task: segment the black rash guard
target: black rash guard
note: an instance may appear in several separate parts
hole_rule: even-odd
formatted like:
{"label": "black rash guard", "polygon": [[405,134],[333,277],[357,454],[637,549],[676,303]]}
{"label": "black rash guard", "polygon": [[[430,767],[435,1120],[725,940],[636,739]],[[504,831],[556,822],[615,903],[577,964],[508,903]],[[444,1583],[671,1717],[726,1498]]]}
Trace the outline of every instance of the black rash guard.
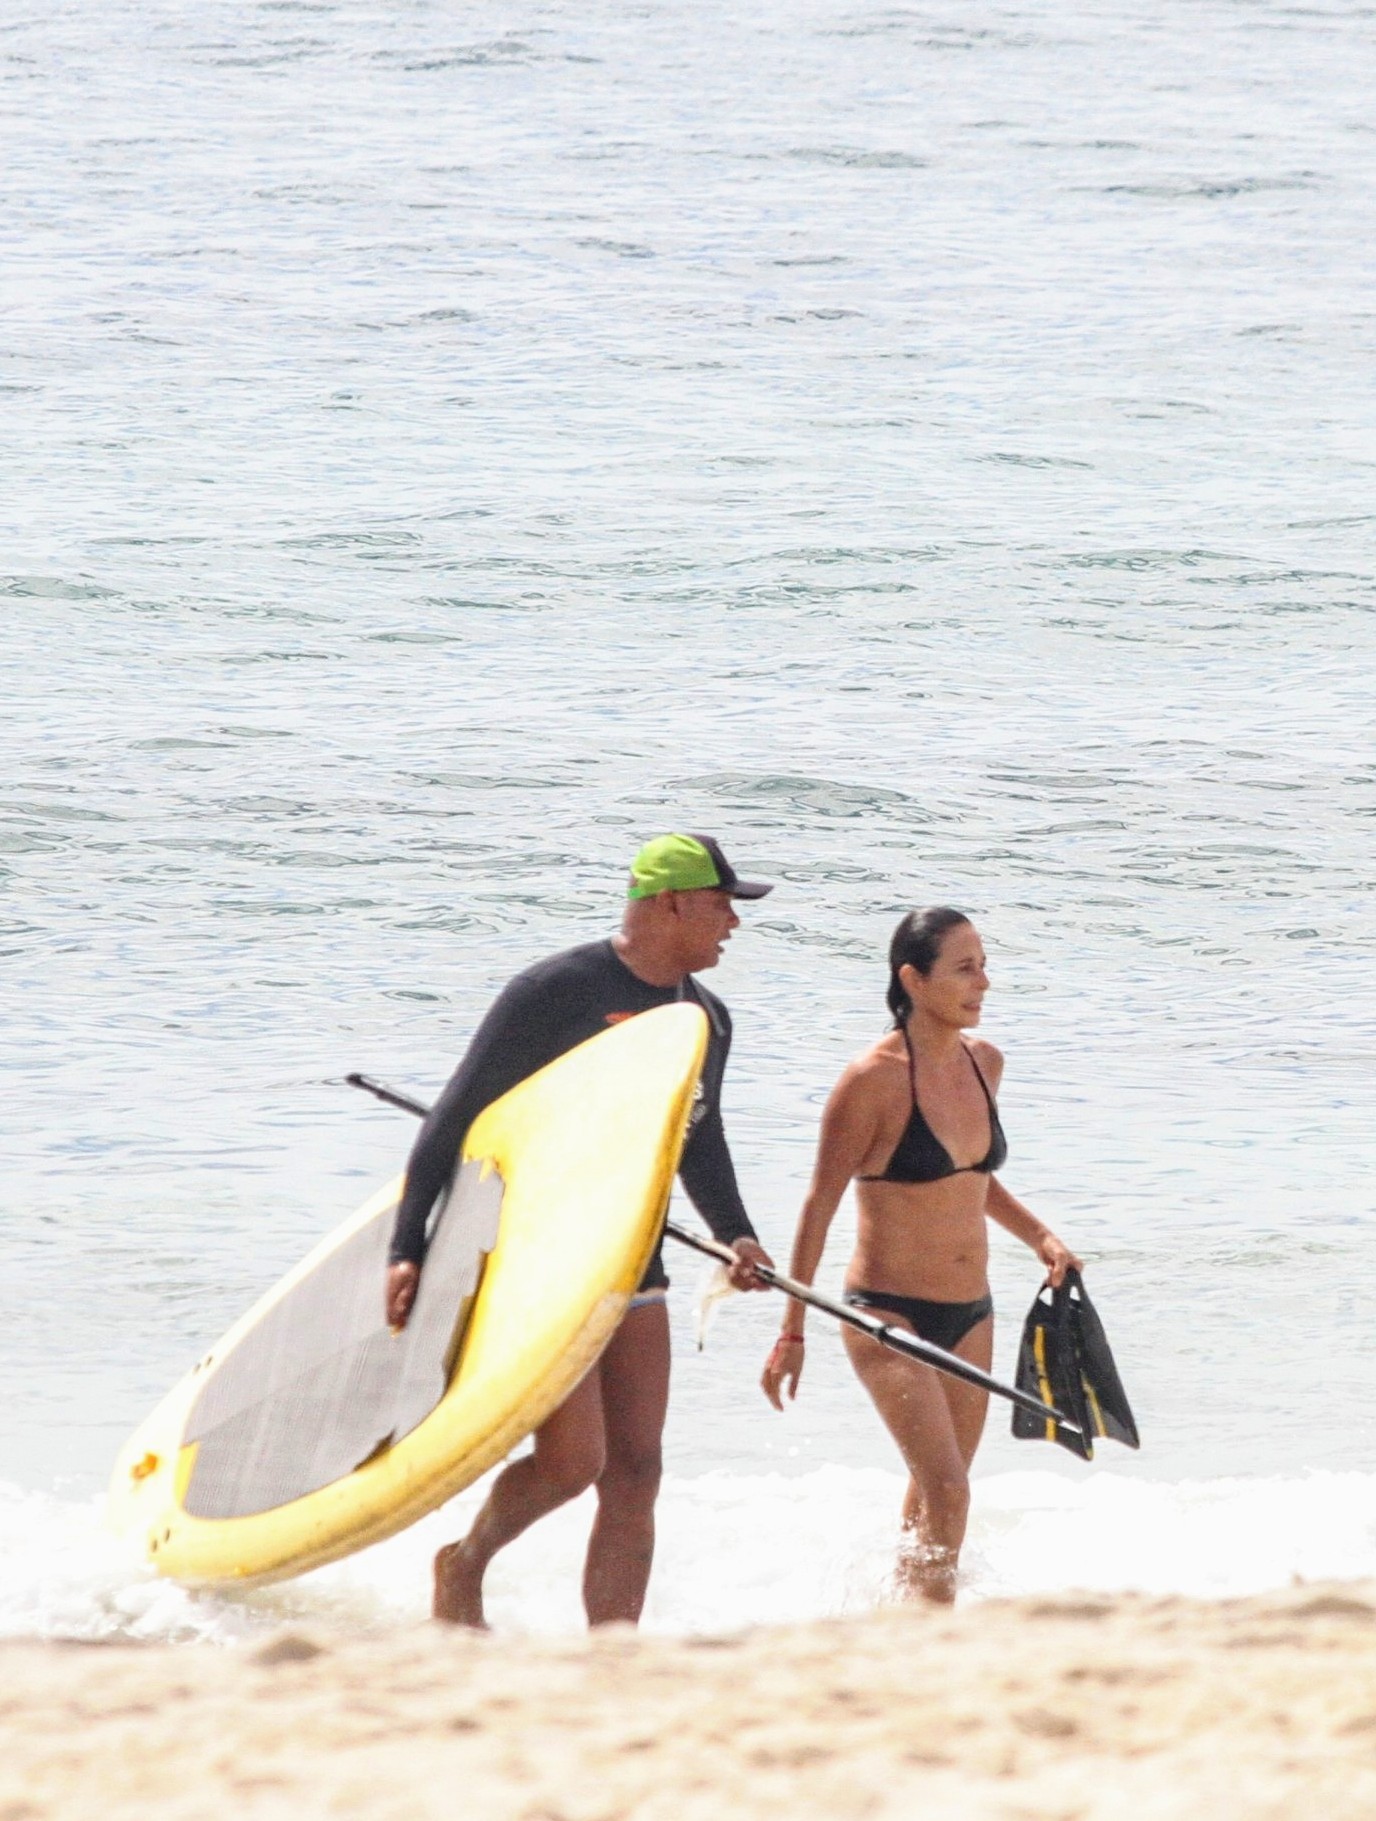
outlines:
{"label": "black rash guard", "polygon": [[[389,1253],[390,1261],[423,1262],[430,1211],[452,1177],[467,1131],[480,1113],[514,1086],[582,1042],[635,1014],[684,999],[700,1004],[710,1021],[709,1045],[679,1167],[680,1181],[715,1237],[724,1244],[755,1235],[741,1199],[721,1119],[720,1091],[731,1040],[731,1021],[723,1003],[689,976],[680,987],[659,987],[643,981],[622,963],[610,939],[573,948],[536,964],[514,977],[499,995],[478,1028],[460,1064],[424,1122],[410,1156]],[[667,1286],[660,1242],[640,1288]]]}

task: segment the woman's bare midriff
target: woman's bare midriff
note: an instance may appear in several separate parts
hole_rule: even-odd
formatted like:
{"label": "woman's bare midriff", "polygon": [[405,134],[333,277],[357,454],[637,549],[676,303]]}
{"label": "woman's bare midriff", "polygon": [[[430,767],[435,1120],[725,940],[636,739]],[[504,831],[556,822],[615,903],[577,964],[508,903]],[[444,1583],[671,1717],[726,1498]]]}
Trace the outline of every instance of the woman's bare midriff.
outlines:
{"label": "woman's bare midriff", "polygon": [[970,1172],[928,1184],[857,1182],[858,1226],[856,1247],[845,1279],[847,1289],[882,1290],[932,1301],[975,1302],[987,1292],[988,1239],[984,1212],[990,1178]]}

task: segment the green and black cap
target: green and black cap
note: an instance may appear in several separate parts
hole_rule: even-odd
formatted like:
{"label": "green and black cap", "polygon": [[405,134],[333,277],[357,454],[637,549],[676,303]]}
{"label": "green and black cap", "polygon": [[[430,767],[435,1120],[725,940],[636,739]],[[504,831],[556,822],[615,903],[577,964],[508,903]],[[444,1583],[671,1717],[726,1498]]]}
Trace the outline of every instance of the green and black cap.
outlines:
{"label": "green and black cap", "polygon": [[658,836],[645,844],[633,859],[628,897],[634,900],[648,898],[664,892],[703,889],[725,889],[733,899],[760,899],[773,889],[772,883],[742,880],[727,860],[716,840],[709,836],[676,834]]}

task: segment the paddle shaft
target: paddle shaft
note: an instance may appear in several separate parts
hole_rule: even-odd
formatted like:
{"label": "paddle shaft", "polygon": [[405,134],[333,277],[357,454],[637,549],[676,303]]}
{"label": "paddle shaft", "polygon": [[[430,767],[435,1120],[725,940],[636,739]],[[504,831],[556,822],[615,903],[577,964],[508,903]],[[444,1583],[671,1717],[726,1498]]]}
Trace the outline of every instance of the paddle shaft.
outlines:
{"label": "paddle shaft", "polygon": [[368,1092],[380,1101],[423,1118],[427,1117],[431,1109],[420,1102],[386,1086],[361,1073],[351,1073],[345,1077],[345,1083]]}
{"label": "paddle shaft", "polygon": [[[857,1308],[843,1303],[767,1265],[753,1265],[754,1274],[770,1287],[868,1335],[883,1346],[1004,1399],[1043,1419],[1049,1416],[1078,1433],[1078,1425],[1060,1411],[1025,1392],[1003,1382],[956,1355]],[[360,1088],[385,1103],[424,1118],[431,1110],[421,1103],[357,1072],[346,1076],[346,1084]],[[664,1232],[683,1245],[730,1266],[739,1261],[728,1245],[696,1234],[666,1220]]]}

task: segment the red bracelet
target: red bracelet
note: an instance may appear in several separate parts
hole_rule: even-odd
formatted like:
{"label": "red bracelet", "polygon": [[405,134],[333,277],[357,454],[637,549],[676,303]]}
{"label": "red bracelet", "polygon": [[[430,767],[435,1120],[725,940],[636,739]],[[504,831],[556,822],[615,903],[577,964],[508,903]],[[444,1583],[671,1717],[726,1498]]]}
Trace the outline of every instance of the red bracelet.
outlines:
{"label": "red bracelet", "polygon": [[801,1346],[805,1344],[805,1336],[781,1333],[775,1343],[775,1348],[792,1343]]}

